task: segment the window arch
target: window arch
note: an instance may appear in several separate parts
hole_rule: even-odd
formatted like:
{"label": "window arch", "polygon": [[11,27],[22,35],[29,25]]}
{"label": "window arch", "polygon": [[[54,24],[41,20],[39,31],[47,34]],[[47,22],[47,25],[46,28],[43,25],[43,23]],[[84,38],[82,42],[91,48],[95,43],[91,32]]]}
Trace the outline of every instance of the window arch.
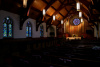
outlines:
{"label": "window arch", "polygon": [[32,37],[32,26],[30,22],[28,22],[26,26],[26,37]]}
{"label": "window arch", "polygon": [[49,29],[50,31],[49,35],[51,36],[49,37],[55,37],[55,32],[54,27],[51,26]]}
{"label": "window arch", "polygon": [[40,25],[40,37],[43,37],[44,32],[43,34],[44,31],[43,28],[43,25]]}
{"label": "window arch", "polygon": [[7,17],[3,20],[3,37],[12,37],[12,22],[11,18]]}

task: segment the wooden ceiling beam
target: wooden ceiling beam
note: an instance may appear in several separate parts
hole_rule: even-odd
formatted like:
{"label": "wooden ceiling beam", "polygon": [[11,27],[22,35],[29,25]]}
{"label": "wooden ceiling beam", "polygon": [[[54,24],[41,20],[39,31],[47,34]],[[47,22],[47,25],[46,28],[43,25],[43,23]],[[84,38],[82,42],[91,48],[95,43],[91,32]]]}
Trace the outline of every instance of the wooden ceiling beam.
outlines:
{"label": "wooden ceiling beam", "polygon": [[[51,7],[56,10],[53,15],[55,15],[60,12],[59,11],[65,7],[69,5],[74,4],[75,2],[72,2],[72,3],[67,3],[67,4],[64,4],[64,2],[63,2],[62,6],[59,7],[58,9],[56,9],[52,6]],[[68,13],[65,17],[68,16],[68,15],[70,11]],[[63,15],[61,15],[61,13],[59,14],[64,17]],[[51,4],[49,5],[50,6]],[[72,5],[72,6],[74,6]],[[64,5],[63,4],[64,4]],[[52,17],[52,16],[51,16]]]}
{"label": "wooden ceiling beam", "polygon": [[[73,6],[70,10],[69,12],[68,10],[68,12],[64,18],[65,20],[66,16],[67,18],[69,14],[71,14],[80,13],[77,11],[76,10]],[[87,14],[89,13],[83,8],[82,7],[82,12]],[[70,13],[70,11],[72,11],[73,9],[73,13]],[[88,16],[90,15],[86,15]]]}
{"label": "wooden ceiling beam", "polygon": [[68,12],[69,12],[67,8],[65,6],[65,10]]}
{"label": "wooden ceiling beam", "polygon": [[34,7],[31,7],[32,10],[36,11],[41,13],[42,12]]}
{"label": "wooden ceiling beam", "polygon": [[89,18],[90,15],[89,11],[88,11],[82,6],[81,6],[81,10],[86,13]]}
{"label": "wooden ceiling beam", "polygon": [[64,3],[60,0],[57,0],[62,4]]}
{"label": "wooden ceiling beam", "polygon": [[44,3],[49,4],[46,0],[42,0]]}
{"label": "wooden ceiling beam", "polygon": [[[66,19],[69,15],[74,14],[80,13],[76,11],[72,13],[69,12],[71,11],[75,8],[72,7],[68,12],[64,18],[62,19]],[[87,20],[88,22],[88,18],[86,18],[83,14],[83,18]],[[57,26],[62,23],[60,22],[55,26]]]}
{"label": "wooden ceiling beam", "polygon": [[[55,9],[52,5],[51,7],[56,11],[58,9]],[[62,15],[59,11],[59,14],[63,17],[65,16],[63,15]]]}
{"label": "wooden ceiling beam", "polygon": [[79,2],[81,2],[83,4],[89,9],[91,3],[86,0],[79,0]]}
{"label": "wooden ceiling beam", "polygon": [[22,7],[20,13],[20,17],[21,15],[20,20],[20,28],[21,30],[24,22],[28,17],[27,18],[27,13],[30,7],[34,0],[28,0],[27,5],[27,7],[25,8]]}
{"label": "wooden ceiling beam", "polygon": [[45,8],[46,11],[56,0],[52,0],[48,3],[50,4],[47,4],[47,6]]}
{"label": "wooden ceiling beam", "polygon": [[51,25],[52,19],[53,18],[50,18],[46,21],[49,23],[46,23],[46,31],[47,33],[48,29],[52,24]]}
{"label": "wooden ceiling beam", "polygon": [[[54,15],[57,15],[55,14],[59,13],[59,11],[68,5],[70,4],[68,4],[63,5],[65,1],[64,1],[62,5],[62,7],[61,5],[58,9],[54,9],[56,10],[51,17]],[[52,7],[54,8],[53,5]],[[71,4],[73,3],[69,3]]]}
{"label": "wooden ceiling beam", "polygon": [[[56,11],[56,13],[55,11],[53,15],[55,15],[61,10],[65,7],[69,5],[69,4],[67,4],[60,6]],[[71,4],[73,3],[69,3]]]}
{"label": "wooden ceiling beam", "polygon": [[63,17],[65,16],[63,15],[62,15],[59,11],[59,14]]}
{"label": "wooden ceiling beam", "polygon": [[[41,20],[40,22],[39,20],[40,18],[43,18],[42,12],[41,11],[36,20],[36,24],[40,24],[36,26],[36,28],[37,26],[36,31],[38,31],[38,28],[41,23],[42,23],[42,19]],[[47,4],[47,6],[43,9],[47,10],[50,6],[51,8],[51,5],[57,0],[51,0],[49,3],[45,0],[41,0]],[[50,17],[52,16],[49,16],[47,13],[46,16]],[[47,22],[45,20],[43,21]],[[49,23],[51,21],[50,19]],[[44,18],[45,18],[45,17],[44,16]],[[48,23],[46,23],[46,24],[47,24]],[[50,27],[50,24],[49,25]]]}
{"label": "wooden ceiling beam", "polygon": [[[47,4],[47,6],[43,9],[47,10],[56,0],[51,0],[49,3],[49,5],[46,0],[41,0]],[[36,20],[36,21],[40,20],[38,19],[41,18],[41,14],[43,16],[41,11]],[[49,16],[50,17],[47,13],[46,16]]]}
{"label": "wooden ceiling beam", "polygon": [[55,9],[52,5],[51,7],[56,11],[58,9]]}
{"label": "wooden ceiling beam", "polygon": [[[53,15],[57,15],[55,14],[59,13],[60,10],[65,7],[74,3],[75,3],[74,1],[73,3],[67,4],[64,5],[59,7]],[[90,16],[88,11],[85,11],[87,10],[83,7],[82,6],[82,11],[83,11],[88,15],[86,16]],[[65,19],[69,14],[72,9],[72,7],[70,11],[66,10],[68,12],[64,18]],[[58,26],[60,23],[60,22],[56,25]],[[73,5],[72,4],[72,6],[73,6]]]}
{"label": "wooden ceiling beam", "polygon": [[57,0],[62,4],[66,1],[67,1],[69,0],[65,0],[62,2],[61,0]]}
{"label": "wooden ceiling beam", "polygon": [[[64,4],[65,1],[63,3],[62,6],[59,7],[58,9],[56,9],[56,11],[53,14],[52,16],[57,14],[57,13],[59,13],[60,10],[67,6],[74,3],[75,2]],[[63,4],[64,4],[64,5]],[[64,16],[63,17],[64,17]],[[59,23],[60,23],[60,22]]]}

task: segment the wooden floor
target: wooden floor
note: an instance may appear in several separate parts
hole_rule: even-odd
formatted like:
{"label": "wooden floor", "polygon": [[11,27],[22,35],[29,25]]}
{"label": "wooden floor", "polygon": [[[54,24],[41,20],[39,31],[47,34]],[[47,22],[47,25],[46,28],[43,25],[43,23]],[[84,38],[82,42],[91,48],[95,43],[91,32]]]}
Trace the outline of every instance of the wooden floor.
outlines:
{"label": "wooden floor", "polygon": [[77,41],[66,41],[62,46],[60,41],[60,43],[57,43],[61,45],[61,46],[54,46],[47,48],[46,48],[39,50],[35,50],[30,53],[21,52],[19,56],[16,55],[16,56],[9,55],[5,57],[5,63],[1,64],[5,67],[20,67],[18,66],[25,67],[41,67],[39,66],[46,67],[78,67],[93,66],[95,67],[100,66],[100,54],[99,43],[100,45],[99,41],[93,41],[89,40],[91,41],[84,40],[80,41],[81,40]]}

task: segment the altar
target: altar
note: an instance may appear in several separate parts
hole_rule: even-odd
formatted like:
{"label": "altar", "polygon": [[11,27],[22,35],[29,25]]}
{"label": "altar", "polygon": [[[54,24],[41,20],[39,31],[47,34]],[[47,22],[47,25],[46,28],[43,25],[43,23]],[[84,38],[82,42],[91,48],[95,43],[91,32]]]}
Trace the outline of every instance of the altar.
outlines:
{"label": "altar", "polygon": [[66,40],[81,40],[81,37],[67,37]]}

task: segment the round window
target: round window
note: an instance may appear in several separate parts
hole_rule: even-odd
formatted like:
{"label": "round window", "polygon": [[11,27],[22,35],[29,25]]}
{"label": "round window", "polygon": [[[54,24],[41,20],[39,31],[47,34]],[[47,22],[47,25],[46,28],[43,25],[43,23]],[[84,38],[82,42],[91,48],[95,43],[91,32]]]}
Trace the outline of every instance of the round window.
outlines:
{"label": "round window", "polygon": [[79,25],[80,23],[80,19],[77,18],[73,20],[73,24],[75,25]]}

